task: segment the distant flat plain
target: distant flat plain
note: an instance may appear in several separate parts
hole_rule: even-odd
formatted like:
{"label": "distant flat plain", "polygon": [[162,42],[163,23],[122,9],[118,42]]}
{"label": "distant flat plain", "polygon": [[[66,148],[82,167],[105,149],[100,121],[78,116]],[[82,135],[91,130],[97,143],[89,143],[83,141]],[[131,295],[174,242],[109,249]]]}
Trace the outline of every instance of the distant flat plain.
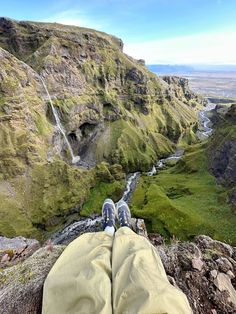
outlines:
{"label": "distant flat plain", "polygon": [[195,72],[193,73],[184,74],[181,76],[188,78],[190,86],[193,90],[206,96],[218,97],[227,98],[236,98],[236,72]]}
{"label": "distant flat plain", "polygon": [[235,98],[236,98],[236,72],[212,72],[198,71],[200,72],[184,73],[174,73],[170,75],[175,75],[187,78],[189,81],[190,86],[194,91],[204,95],[204,96],[209,97]]}

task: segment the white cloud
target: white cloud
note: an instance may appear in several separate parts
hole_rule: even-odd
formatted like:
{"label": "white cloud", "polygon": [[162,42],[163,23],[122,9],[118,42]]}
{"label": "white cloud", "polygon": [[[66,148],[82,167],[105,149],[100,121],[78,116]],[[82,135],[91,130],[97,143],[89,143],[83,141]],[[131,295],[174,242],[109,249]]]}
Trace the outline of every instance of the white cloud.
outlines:
{"label": "white cloud", "polygon": [[147,64],[151,64],[160,63],[164,64],[168,63],[173,64],[189,64],[193,63],[208,64],[236,64],[236,31],[227,31],[225,32],[197,34],[188,36],[149,41],[136,43],[126,43],[124,49],[126,53],[138,59],[145,59]]}
{"label": "white cloud", "polygon": [[79,10],[65,10],[67,11],[60,12],[53,15],[43,20],[45,22],[55,22],[67,25],[72,25],[96,29],[98,30],[103,28],[104,26],[105,25],[101,25],[87,16],[85,13]]}

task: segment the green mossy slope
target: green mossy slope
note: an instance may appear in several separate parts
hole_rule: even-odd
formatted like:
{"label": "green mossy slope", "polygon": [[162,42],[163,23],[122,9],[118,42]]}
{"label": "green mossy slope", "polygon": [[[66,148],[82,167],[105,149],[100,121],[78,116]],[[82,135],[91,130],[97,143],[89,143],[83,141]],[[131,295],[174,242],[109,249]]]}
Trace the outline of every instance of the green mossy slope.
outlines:
{"label": "green mossy slope", "polygon": [[[186,80],[175,77],[162,79],[147,70],[144,64],[124,54],[122,50],[123,46],[122,42],[113,36],[87,29],[56,24],[29,22],[19,22],[6,19],[0,19],[0,45],[28,64],[35,70],[43,76],[62,119],[63,124],[68,134],[72,133],[76,140],[72,141],[73,149],[80,154],[84,161],[90,161],[94,163],[104,161],[120,163],[127,171],[142,170],[147,170],[156,158],[170,153],[182,134],[186,134],[188,143],[193,141],[192,131],[197,122],[197,110],[204,104],[203,99],[190,91]],[[17,45],[11,45],[15,40],[17,36]],[[101,150],[104,145],[106,150]]]}
{"label": "green mossy slope", "polygon": [[[83,170],[70,165],[61,159],[60,150],[52,155],[51,145],[54,128],[51,122],[47,117],[47,106],[41,96],[41,90],[36,73],[31,69],[4,50],[0,49],[0,55],[1,67],[0,72],[2,79],[0,83],[0,142],[1,146],[0,155],[0,234],[10,237],[19,235],[41,239],[54,230],[62,226],[73,213],[78,220],[80,208],[90,195],[90,190],[106,181],[106,190],[121,196],[121,190],[124,186],[124,176],[122,167],[116,166],[103,165],[91,171]],[[111,174],[107,180],[106,173]],[[49,150],[52,157],[48,158]],[[93,208],[89,208],[92,213]]]}
{"label": "green mossy slope", "polygon": [[[70,217],[78,215],[83,205],[83,215],[98,211],[103,199],[109,195],[118,200],[124,187],[123,171],[148,170],[155,160],[172,152],[180,138],[189,143],[194,141],[193,131],[197,123],[197,110],[205,104],[202,99],[190,91],[186,80],[178,78],[162,79],[147,70],[144,64],[124,54],[122,41],[112,36],[92,30],[55,24],[21,22],[0,18],[0,118],[0,234],[9,236],[20,235],[41,237],[63,225]],[[47,102],[47,95],[37,74],[43,76],[75,154],[81,156],[83,164],[98,167],[89,171],[78,169],[71,165],[71,158],[66,145],[55,123],[50,107]],[[103,164],[104,160],[110,164]]]}
{"label": "green mossy slope", "polygon": [[[120,167],[115,168],[105,164],[100,165],[96,169],[89,171],[83,170],[70,166],[63,161],[59,159],[47,164],[35,164],[33,168],[25,175],[16,177],[0,183],[0,233],[6,236],[11,237],[18,234],[24,236],[33,236],[40,239],[50,233],[63,226],[66,222],[69,216],[73,214],[75,219],[79,219],[81,207],[85,201],[93,199],[93,203],[85,205],[89,208],[89,213],[95,213],[101,210],[101,204],[106,196],[115,196],[120,199],[125,185],[124,179],[124,175]],[[94,196],[94,191],[104,189],[104,192]]]}
{"label": "green mossy slope", "polygon": [[160,171],[156,176],[150,177],[142,177],[132,199],[132,211],[136,216],[145,218],[148,223],[149,232],[156,232],[168,237],[174,236],[182,240],[190,239],[198,234],[206,234],[220,240],[235,244],[236,240],[235,229],[236,217],[231,208],[227,203],[227,193],[226,189],[218,185],[215,178],[208,172],[208,161],[206,153],[206,144],[199,144],[190,148],[186,152],[185,156],[174,166],[168,169]]}

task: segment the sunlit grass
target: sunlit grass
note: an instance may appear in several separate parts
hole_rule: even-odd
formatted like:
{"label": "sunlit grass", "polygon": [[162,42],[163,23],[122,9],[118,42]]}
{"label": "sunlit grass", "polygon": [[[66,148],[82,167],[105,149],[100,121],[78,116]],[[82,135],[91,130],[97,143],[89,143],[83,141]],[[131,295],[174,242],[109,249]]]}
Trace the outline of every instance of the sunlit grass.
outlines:
{"label": "sunlit grass", "polygon": [[159,172],[155,177],[142,177],[134,195],[132,201],[132,208],[133,214],[146,220],[149,232],[157,232],[169,237],[173,235],[181,239],[189,239],[198,234],[205,234],[220,240],[235,244],[236,242],[235,226],[236,222],[236,216],[232,211],[231,207],[227,204],[227,193],[226,189],[217,184],[216,180],[208,171],[208,166],[206,152],[202,145],[195,145],[176,166]]}

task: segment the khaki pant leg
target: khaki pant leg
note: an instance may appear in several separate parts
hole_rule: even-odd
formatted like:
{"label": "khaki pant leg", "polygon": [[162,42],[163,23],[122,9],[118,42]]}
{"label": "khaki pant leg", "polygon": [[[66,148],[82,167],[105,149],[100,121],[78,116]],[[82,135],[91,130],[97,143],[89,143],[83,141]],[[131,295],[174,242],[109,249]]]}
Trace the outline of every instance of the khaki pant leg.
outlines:
{"label": "khaki pant leg", "polygon": [[44,285],[43,302],[42,314],[74,314],[80,313],[88,314],[97,313],[112,314],[111,295],[111,252],[113,240],[113,236],[109,235],[104,232],[98,232],[96,233],[88,233],[84,234],[72,242],[65,250],[56,262],[48,275]]}
{"label": "khaki pant leg", "polygon": [[112,282],[113,306],[114,314],[122,314],[120,313],[135,314],[139,313],[146,314],[154,313],[183,314],[187,314],[192,313],[189,304],[185,295],[169,283],[163,266],[160,258],[156,250],[147,239],[134,233],[133,231],[126,227],[122,227],[116,232],[113,244],[112,259]]}

